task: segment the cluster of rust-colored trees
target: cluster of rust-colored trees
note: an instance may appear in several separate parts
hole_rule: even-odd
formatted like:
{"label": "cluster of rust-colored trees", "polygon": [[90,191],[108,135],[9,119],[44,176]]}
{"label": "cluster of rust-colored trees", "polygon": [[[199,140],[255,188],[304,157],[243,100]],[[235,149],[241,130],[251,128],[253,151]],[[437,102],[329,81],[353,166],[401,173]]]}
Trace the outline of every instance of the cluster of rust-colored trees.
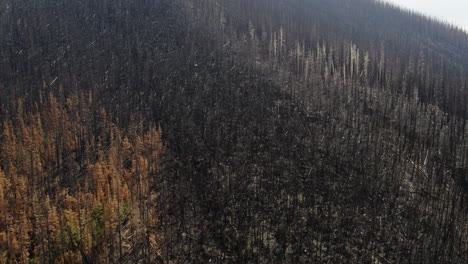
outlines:
{"label": "cluster of rust-colored trees", "polygon": [[162,142],[160,129],[154,125],[143,125],[140,118],[135,117],[127,129],[120,129],[111,116],[102,108],[93,108],[93,95],[85,93],[77,96],[60,99],[51,94],[42,96],[29,108],[23,107],[23,101],[19,98],[2,118],[2,130],[0,134],[0,207],[2,213],[0,219],[0,263],[89,263],[116,262],[145,254],[155,256],[154,252],[140,252],[141,248],[158,250],[153,229],[157,221],[155,208],[152,204],[154,194],[150,190],[152,179],[158,168],[158,164],[165,147]]}

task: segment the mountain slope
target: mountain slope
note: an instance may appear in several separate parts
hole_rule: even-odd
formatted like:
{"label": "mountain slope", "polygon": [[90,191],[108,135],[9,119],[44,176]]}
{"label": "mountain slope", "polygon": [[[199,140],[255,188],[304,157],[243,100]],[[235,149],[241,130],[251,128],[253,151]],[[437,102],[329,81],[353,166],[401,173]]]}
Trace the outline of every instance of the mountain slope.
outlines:
{"label": "mountain slope", "polygon": [[[51,194],[67,187],[71,196],[78,195],[83,178],[74,172],[75,162],[93,169],[101,157],[123,157],[120,162],[105,159],[116,173],[108,177],[122,182],[126,171],[144,183],[127,186],[143,190],[131,194],[130,205],[122,219],[114,217],[124,209],[116,205],[118,191],[108,187],[110,197],[99,210],[105,234],[91,233],[98,239],[94,245],[82,235],[54,240],[37,236],[38,230],[22,234],[21,246],[13,247],[8,233],[13,225],[10,220],[0,222],[0,262],[44,262],[205,263],[460,263],[466,263],[467,217],[467,65],[468,35],[457,29],[369,0],[349,0],[315,1],[297,0],[253,1],[241,0],[73,1],[3,1],[0,16],[1,48],[0,96],[3,140],[11,134],[8,123],[21,126],[18,116],[35,115],[43,103],[43,94],[54,94],[62,108],[87,130],[81,144],[90,152],[115,154],[78,156],[64,148],[46,179],[69,178],[56,182],[55,188],[39,186]],[[154,130],[155,123],[160,126],[165,148],[147,147],[140,138]],[[0,169],[9,183],[15,177],[8,150],[2,150]],[[0,181],[5,208],[14,208],[16,199],[11,185]],[[135,151],[126,154],[113,150],[119,143],[115,134],[127,136]],[[15,223],[15,227],[36,226],[47,218],[47,213]],[[60,196],[50,195],[58,214],[80,210],[58,204]],[[24,170],[20,175],[28,187],[34,174]],[[60,245],[39,250],[40,239]],[[89,212],[83,214],[83,219],[101,219]],[[10,209],[6,213],[13,218],[20,213]],[[91,227],[82,223],[83,234]],[[31,187],[32,193],[39,193],[42,189]],[[32,195],[30,199],[46,199]]]}

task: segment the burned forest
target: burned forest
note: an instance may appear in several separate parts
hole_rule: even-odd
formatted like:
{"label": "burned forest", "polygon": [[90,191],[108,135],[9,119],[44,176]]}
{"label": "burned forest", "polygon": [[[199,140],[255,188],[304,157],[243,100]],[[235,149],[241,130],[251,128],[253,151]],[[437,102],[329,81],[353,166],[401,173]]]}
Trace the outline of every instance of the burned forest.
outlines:
{"label": "burned forest", "polygon": [[159,263],[421,263],[468,263],[468,33],[455,26],[380,1],[369,0],[0,0],[0,264]]}

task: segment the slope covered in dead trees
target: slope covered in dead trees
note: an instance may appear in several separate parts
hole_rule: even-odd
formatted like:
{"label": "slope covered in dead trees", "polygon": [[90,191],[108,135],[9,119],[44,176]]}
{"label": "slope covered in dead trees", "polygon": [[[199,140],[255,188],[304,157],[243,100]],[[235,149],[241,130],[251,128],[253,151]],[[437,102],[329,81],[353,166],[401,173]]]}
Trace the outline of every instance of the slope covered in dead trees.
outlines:
{"label": "slope covered in dead trees", "polygon": [[2,211],[0,222],[0,263],[114,263],[135,258],[156,259],[158,246],[155,239],[154,227],[158,221],[154,205],[154,194],[151,190],[152,178],[156,172],[165,147],[161,140],[161,130],[153,125],[142,125],[140,118],[135,118],[126,130],[119,129],[110,116],[103,108],[91,109],[93,99],[90,93],[82,96],[68,98],[62,102],[52,95],[41,97],[30,110],[24,109],[22,99],[17,100],[13,111],[4,119],[0,136],[0,207]]}
{"label": "slope covered in dead trees", "polygon": [[218,0],[92,1],[4,0],[0,12],[0,58],[1,146],[2,204],[7,216],[0,221],[2,262],[67,263],[71,259],[79,263],[308,263],[466,263],[467,259],[468,105],[468,35],[459,29],[371,0]]}

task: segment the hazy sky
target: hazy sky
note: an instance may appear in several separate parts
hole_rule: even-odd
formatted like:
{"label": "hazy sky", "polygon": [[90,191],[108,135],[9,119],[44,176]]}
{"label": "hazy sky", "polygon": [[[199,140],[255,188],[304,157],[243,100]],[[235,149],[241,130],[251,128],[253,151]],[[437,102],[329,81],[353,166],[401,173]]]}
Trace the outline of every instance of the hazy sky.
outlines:
{"label": "hazy sky", "polygon": [[384,1],[396,3],[397,5],[405,7],[440,19],[460,26],[464,28],[468,33],[468,0],[386,0]]}

